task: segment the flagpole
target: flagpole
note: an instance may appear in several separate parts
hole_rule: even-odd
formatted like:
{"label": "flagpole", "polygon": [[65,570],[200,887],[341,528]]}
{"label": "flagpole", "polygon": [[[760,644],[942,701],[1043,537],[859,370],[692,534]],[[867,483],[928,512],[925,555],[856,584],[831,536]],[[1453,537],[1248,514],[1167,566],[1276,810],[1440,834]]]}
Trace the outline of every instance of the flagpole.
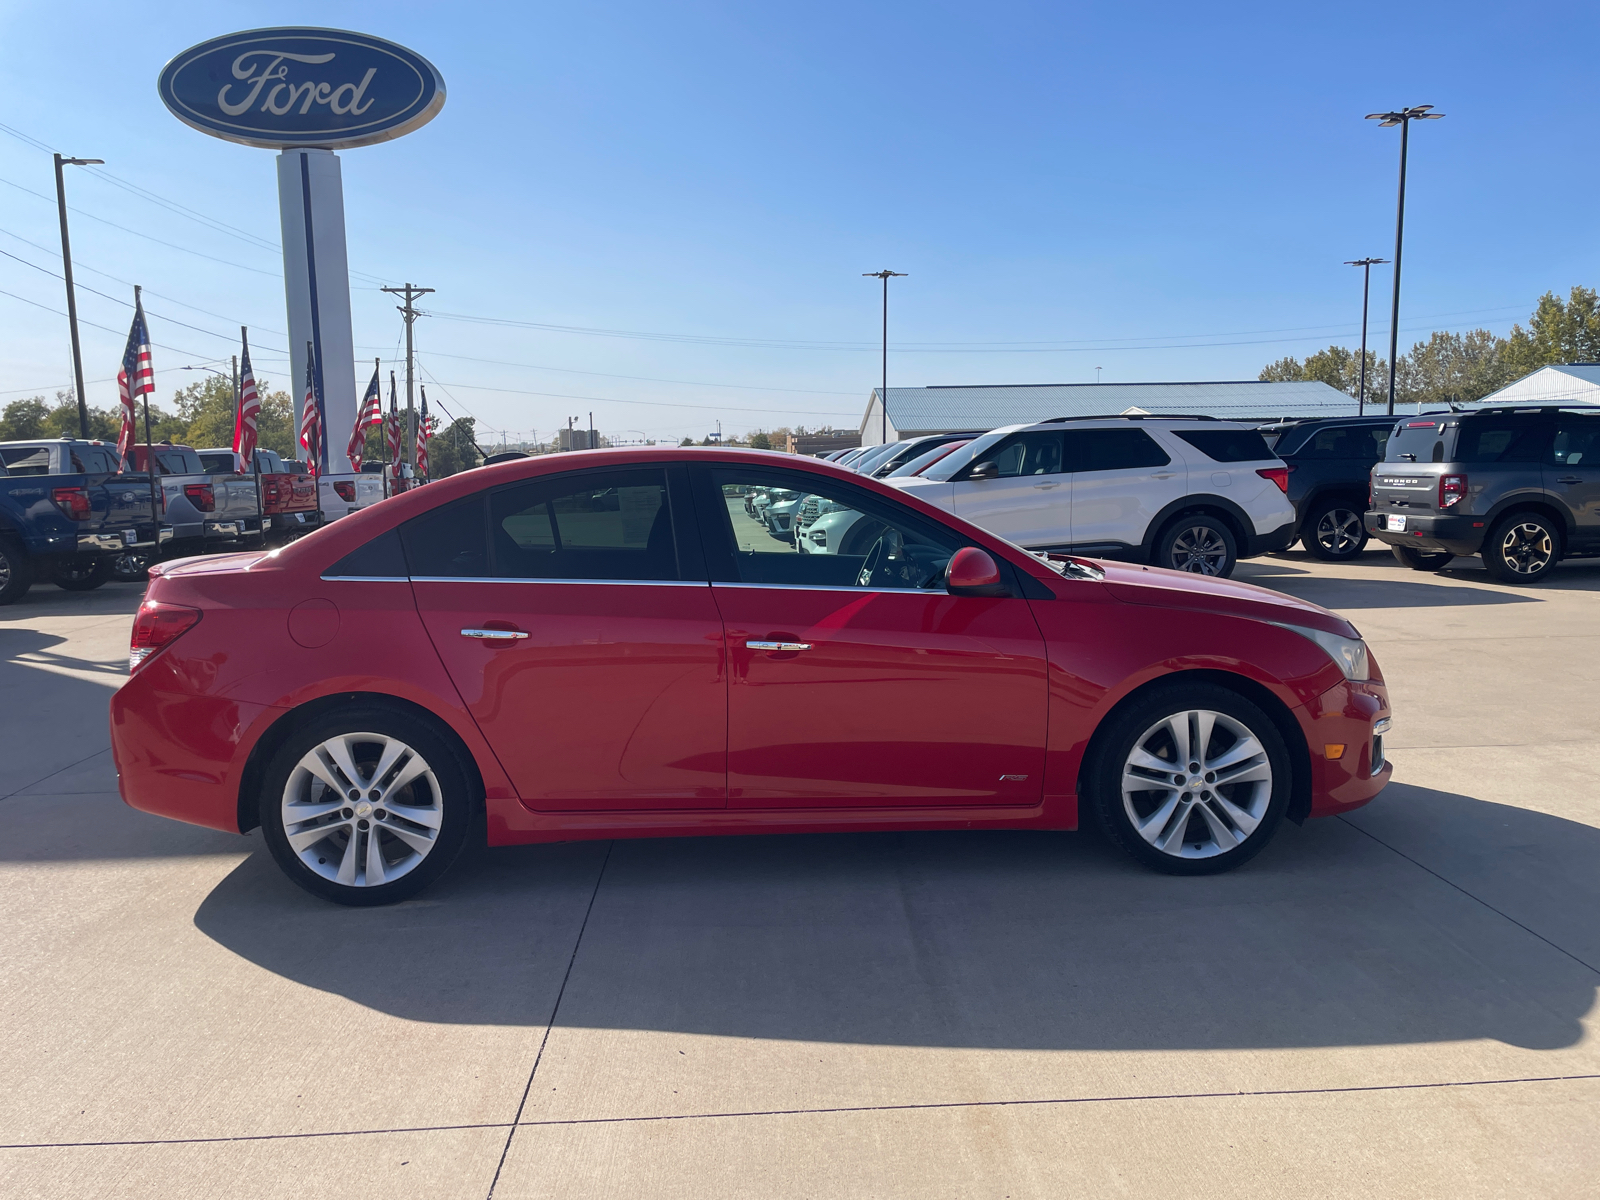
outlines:
{"label": "flagpole", "polygon": [[[254,479],[258,511],[260,517],[262,545],[265,549],[268,521],[265,511],[259,465],[258,446],[252,446],[250,458]],[[243,420],[240,408],[242,403],[241,384],[238,366],[238,356],[233,358],[233,371],[236,421]],[[247,356],[247,327],[241,325],[241,343]],[[259,424],[259,414],[257,420]]]}
{"label": "flagpole", "polygon": [[[157,492],[156,476],[159,469],[151,433],[148,400],[149,391],[143,391],[143,410],[147,451],[147,463],[153,520],[155,524],[155,548],[152,553],[152,560],[160,554],[160,529],[162,509]],[[134,285],[136,318],[146,345],[149,340],[148,326],[142,311],[142,286]],[[130,386],[138,387],[137,374],[130,378]],[[151,358],[151,390],[153,390],[153,352]]]}

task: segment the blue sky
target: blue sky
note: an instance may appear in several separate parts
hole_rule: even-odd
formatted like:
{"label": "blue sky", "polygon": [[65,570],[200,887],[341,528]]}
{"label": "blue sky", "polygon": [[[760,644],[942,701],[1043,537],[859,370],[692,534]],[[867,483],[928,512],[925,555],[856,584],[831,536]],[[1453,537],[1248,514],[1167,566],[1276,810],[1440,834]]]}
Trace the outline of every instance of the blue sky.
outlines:
{"label": "blue sky", "polygon": [[[236,325],[252,325],[260,373],[283,381],[284,319],[272,153],[205,137],[174,120],[156,98],[155,75],[172,54],[221,32],[277,24],[337,25],[395,39],[431,59],[446,79],[449,101],[431,125],[394,143],[342,152],[358,353],[396,359],[401,323],[376,281],[434,286],[417,338],[432,398],[492,429],[544,436],[575,413],[618,436],[674,437],[797,423],[855,425],[878,374],[879,284],[860,275],[886,266],[909,274],[891,286],[891,384],[1093,381],[1253,378],[1265,361],[1357,338],[1360,275],[1342,260],[1392,252],[1398,134],[1361,119],[1367,111],[1430,102],[1449,115],[1413,136],[1401,344],[1437,328],[1510,328],[1544,291],[1598,282],[1592,48],[1600,19],[1592,4],[1379,6],[968,4],[274,4],[0,4],[0,121],[65,153],[102,158],[118,177],[244,232],[220,232],[80,169],[68,178],[79,283],[123,297],[132,281],[147,288],[162,396],[187,381],[180,364],[225,357]],[[60,281],[0,255],[0,301],[0,402],[65,384],[71,373],[64,318]],[[0,250],[58,271],[55,207],[9,184],[53,195],[49,155],[0,132]],[[90,401],[109,407],[128,309],[89,293],[79,297],[84,341]],[[1374,339],[1386,338],[1389,275],[1374,270]],[[460,315],[651,336],[611,336],[462,321]]]}

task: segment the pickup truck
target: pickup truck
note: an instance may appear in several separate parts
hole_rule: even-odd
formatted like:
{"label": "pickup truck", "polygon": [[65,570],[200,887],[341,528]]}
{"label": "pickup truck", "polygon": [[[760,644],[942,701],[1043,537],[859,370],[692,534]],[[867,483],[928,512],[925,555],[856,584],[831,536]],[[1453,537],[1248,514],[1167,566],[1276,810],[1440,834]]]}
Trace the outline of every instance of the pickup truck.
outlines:
{"label": "pickup truck", "polygon": [[[255,470],[260,473],[259,482],[263,522],[268,541],[281,544],[318,527],[322,523],[315,478],[296,466],[292,467],[270,449],[258,448],[255,452]],[[198,455],[205,469],[215,475],[244,474],[256,478],[244,465],[243,456],[228,448],[198,449]]]}
{"label": "pickup truck", "polygon": [[71,439],[43,439],[0,443],[0,605],[10,604],[25,594],[36,580],[51,580],[66,590],[90,590],[110,580],[116,558],[131,551],[155,553],[171,538],[172,530],[161,527],[153,510],[148,476],[119,473],[120,461],[114,449],[101,443]]}
{"label": "pickup truck", "polygon": [[[157,442],[154,455],[164,506],[164,522],[173,528],[172,542],[165,552],[168,558],[195,555],[219,548],[237,548],[241,543],[258,544],[262,531],[262,516],[253,476],[242,473],[214,474],[208,471],[192,447]],[[147,471],[151,456],[149,444],[136,444],[132,448],[134,466],[137,471]]]}
{"label": "pickup truck", "polygon": [[343,472],[325,474],[319,477],[319,502],[326,522],[358,511],[384,499],[384,480],[379,474]]}

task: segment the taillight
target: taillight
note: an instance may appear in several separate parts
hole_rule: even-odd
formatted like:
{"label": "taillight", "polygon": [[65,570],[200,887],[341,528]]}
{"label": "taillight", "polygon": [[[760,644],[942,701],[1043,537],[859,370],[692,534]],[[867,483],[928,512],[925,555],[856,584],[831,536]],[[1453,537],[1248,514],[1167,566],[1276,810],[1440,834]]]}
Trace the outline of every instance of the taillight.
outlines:
{"label": "taillight", "polygon": [[1263,478],[1272,481],[1286,496],[1287,490],[1288,474],[1289,468],[1285,467],[1257,469],[1256,473]]}
{"label": "taillight", "polygon": [[130,675],[152,656],[198,623],[202,615],[200,610],[180,605],[147,600],[138,609],[132,631],[129,655],[129,669]]}
{"label": "taillight", "polygon": [[1443,509],[1453,506],[1465,497],[1467,490],[1467,477],[1463,475],[1444,475],[1440,477],[1438,495],[1438,508]]}
{"label": "taillight", "polygon": [[207,484],[186,484],[184,488],[185,497],[200,511],[205,512],[215,511],[215,498],[213,485]]}
{"label": "taillight", "polygon": [[335,481],[333,485],[336,494],[344,501],[353,503],[356,498],[356,490],[354,481]]}
{"label": "taillight", "polygon": [[54,488],[51,495],[54,502],[64,515],[75,521],[88,520],[91,515],[91,503],[85,488],[79,487]]}

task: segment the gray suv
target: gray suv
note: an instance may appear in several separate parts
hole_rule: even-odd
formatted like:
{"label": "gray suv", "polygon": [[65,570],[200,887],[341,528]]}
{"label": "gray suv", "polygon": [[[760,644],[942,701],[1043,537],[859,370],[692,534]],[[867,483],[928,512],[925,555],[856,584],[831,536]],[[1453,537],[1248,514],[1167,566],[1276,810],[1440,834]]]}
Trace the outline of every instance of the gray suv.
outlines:
{"label": "gray suv", "polygon": [[1510,407],[1400,419],[1388,440],[1385,457],[1371,472],[1372,504],[1364,520],[1368,534],[1388,544],[1399,561],[1418,570],[1439,570],[1458,555],[1480,554],[1488,571],[1503,583],[1530,584],[1540,580],[1564,557],[1600,555],[1600,413],[1553,407]]}

